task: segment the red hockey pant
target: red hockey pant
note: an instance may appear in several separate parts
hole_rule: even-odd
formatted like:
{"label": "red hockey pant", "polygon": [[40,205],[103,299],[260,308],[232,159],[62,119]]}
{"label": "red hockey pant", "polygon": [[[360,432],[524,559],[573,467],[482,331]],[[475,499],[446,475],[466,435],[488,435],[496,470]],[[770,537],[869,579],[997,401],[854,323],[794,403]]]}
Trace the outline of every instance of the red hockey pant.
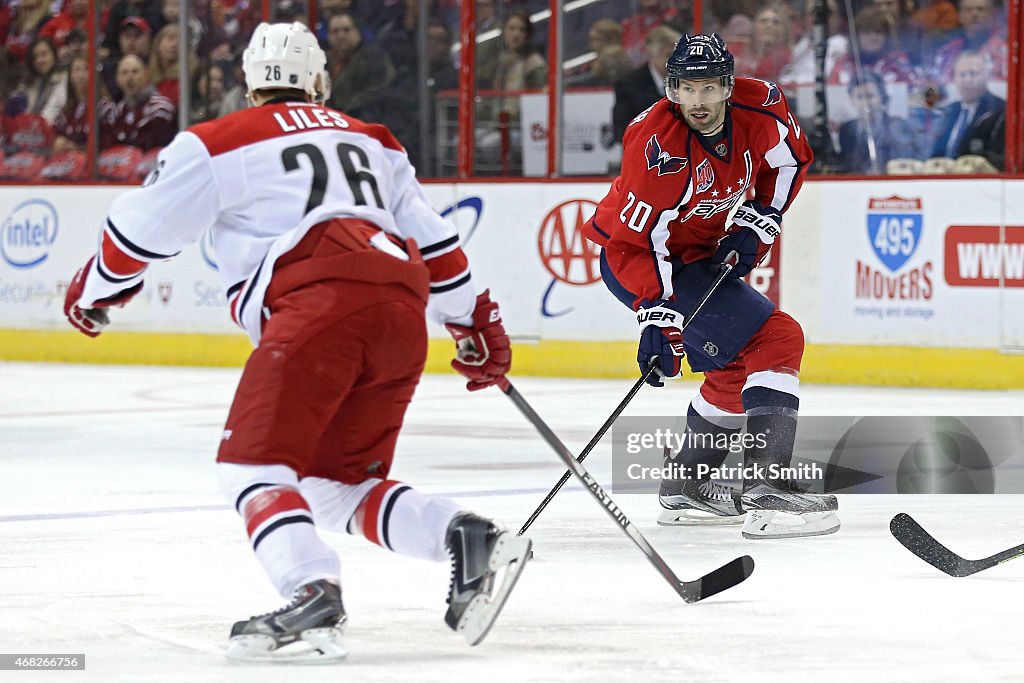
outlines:
{"label": "red hockey pant", "polygon": [[335,279],[298,286],[263,302],[272,309],[259,345],[247,361],[228,417],[218,456],[218,462],[290,466],[301,477],[319,477],[354,485],[370,478],[387,479],[400,427],[425,363],[427,346],[424,299],[414,293],[415,286],[427,287],[426,267],[419,264],[402,263],[410,272],[413,289],[394,282],[374,283]]}
{"label": "red hockey pant", "polygon": [[753,335],[735,359],[723,368],[706,372],[700,391],[705,400],[723,410],[735,413],[744,413],[741,394],[749,376],[758,372],[770,371],[796,375],[799,371],[804,348],[804,338],[801,326],[788,314],[776,309],[757,332]]}

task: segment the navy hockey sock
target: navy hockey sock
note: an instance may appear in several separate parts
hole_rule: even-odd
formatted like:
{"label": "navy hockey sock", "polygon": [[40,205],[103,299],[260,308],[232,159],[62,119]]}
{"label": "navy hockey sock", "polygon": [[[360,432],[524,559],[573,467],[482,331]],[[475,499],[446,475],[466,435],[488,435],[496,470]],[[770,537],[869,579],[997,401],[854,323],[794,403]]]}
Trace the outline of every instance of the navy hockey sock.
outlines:
{"label": "navy hockey sock", "polygon": [[[686,467],[687,478],[698,478],[697,465],[705,465],[709,468],[718,468],[723,464],[742,427],[742,417],[715,417],[718,423],[699,414],[692,403],[688,406],[685,437],[681,447],[674,455],[666,449],[665,456],[665,466]],[[679,495],[682,491],[683,477],[662,480],[660,495]]]}
{"label": "navy hockey sock", "polygon": [[[799,398],[791,393],[762,386],[752,386],[742,391],[742,399],[747,417],[746,429],[750,438],[744,454],[744,467],[749,468],[754,465],[765,468],[773,464],[787,467],[792,459],[796,433]],[[744,491],[758,481],[747,478],[744,482]]]}

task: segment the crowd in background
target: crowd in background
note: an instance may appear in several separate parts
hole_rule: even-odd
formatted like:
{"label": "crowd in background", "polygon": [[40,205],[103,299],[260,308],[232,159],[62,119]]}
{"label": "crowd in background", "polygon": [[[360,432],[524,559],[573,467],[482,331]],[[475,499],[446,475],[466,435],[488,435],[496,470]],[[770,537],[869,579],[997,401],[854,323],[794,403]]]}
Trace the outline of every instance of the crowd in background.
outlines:
{"label": "crowd in background", "polygon": [[[1008,26],[1005,7],[990,0],[828,0],[826,75],[831,94],[842,93],[841,120],[831,121],[828,149],[819,151],[821,168],[852,173],[991,172],[1004,169]],[[193,0],[183,18],[181,0],[100,0],[98,104],[99,175],[117,180],[138,180],[155,162],[155,153],[177,133],[183,105],[190,126],[246,107],[241,52],[260,17],[261,0]],[[405,146],[423,176],[451,174],[440,162],[453,135],[439,126],[445,109],[457,108],[460,0],[318,0],[315,30],[325,49],[332,86],[327,104],[361,119],[388,124]],[[0,6],[0,179],[74,179],[84,173],[88,122],[87,0],[4,0]],[[694,29],[690,0],[603,0],[564,15],[564,84],[568,91],[601,88],[614,90],[614,105],[608,116],[611,141],[619,140],[628,122],[660,97],[665,62],[680,34]],[[546,22],[538,13],[548,8],[548,0],[477,0],[476,144],[478,171],[522,173],[521,94],[547,88]],[[816,75],[811,38],[814,0],[716,0],[703,5],[703,28],[722,33],[736,59],[737,74],[779,82],[789,95],[815,84]],[[272,20],[308,22],[308,6],[294,0],[272,0]],[[418,36],[425,32],[428,102],[421,102]],[[419,1],[428,2],[428,23],[421,27]],[[182,26],[186,27],[186,55],[179,52]],[[182,60],[189,80],[179,83]]]}

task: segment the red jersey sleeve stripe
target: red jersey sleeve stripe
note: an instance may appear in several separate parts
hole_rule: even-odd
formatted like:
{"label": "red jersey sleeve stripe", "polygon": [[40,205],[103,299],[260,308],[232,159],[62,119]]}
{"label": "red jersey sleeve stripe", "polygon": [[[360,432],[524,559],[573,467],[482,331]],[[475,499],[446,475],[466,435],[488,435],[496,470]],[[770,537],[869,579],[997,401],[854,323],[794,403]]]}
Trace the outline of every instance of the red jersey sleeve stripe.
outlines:
{"label": "red jersey sleeve stripe", "polygon": [[107,274],[116,278],[126,279],[138,274],[146,267],[147,263],[131,256],[118,247],[107,232],[103,232],[101,244],[101,256],[102,264]]}
{"label": "red jersey sleeve stripe", "polygon": [[468,261],[464,253],[461,248],[456,248],[455,250],[425,261],[425,264],[429,270],[431,283],[438,283],[446,281],[456,277],[464,272],[468,269]]}

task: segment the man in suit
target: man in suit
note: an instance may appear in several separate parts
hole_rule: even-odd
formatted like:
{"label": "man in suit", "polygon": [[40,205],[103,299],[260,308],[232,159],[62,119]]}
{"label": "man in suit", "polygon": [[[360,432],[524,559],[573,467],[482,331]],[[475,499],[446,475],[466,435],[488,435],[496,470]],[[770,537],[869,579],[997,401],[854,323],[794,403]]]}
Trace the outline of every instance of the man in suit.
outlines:
{"label": "man in suit", "polygon": [[871,70],[858,74],[854,74],[848,86],[848,94],[858,114],[855,118],[842,124],[839,130],[839,144],[842,158],[845,162],[847,172],[857,174],[883,174],[889,160],[896,158],[920,158],[923,152],[916,143],[917,137],[906,119],[891,116],[888,111],[889,99],[882,77]]}
{"label": "man in suit", "polygon": [[987,114],[1005,109],[1006,102],[987,91],[989,68],[985,56],[975,51],[963,51],[954,64],[953,80],[961,99],[951,104],[947,108],[939,136],[932,150],[932,157],[947,157],[954,158],[969,152],[964,148],[972,129],[981,118]]}
{"label": "man in suit", "polygon": [[625,76],[615,84],[615,101],[613,111],[614,140],[621,140],[627,126],[640,113],[665,96],[664,83],[666,64],[681,34],[666,26],[657,26],[648,33],[645,39],[645,46],[648,62]]}

